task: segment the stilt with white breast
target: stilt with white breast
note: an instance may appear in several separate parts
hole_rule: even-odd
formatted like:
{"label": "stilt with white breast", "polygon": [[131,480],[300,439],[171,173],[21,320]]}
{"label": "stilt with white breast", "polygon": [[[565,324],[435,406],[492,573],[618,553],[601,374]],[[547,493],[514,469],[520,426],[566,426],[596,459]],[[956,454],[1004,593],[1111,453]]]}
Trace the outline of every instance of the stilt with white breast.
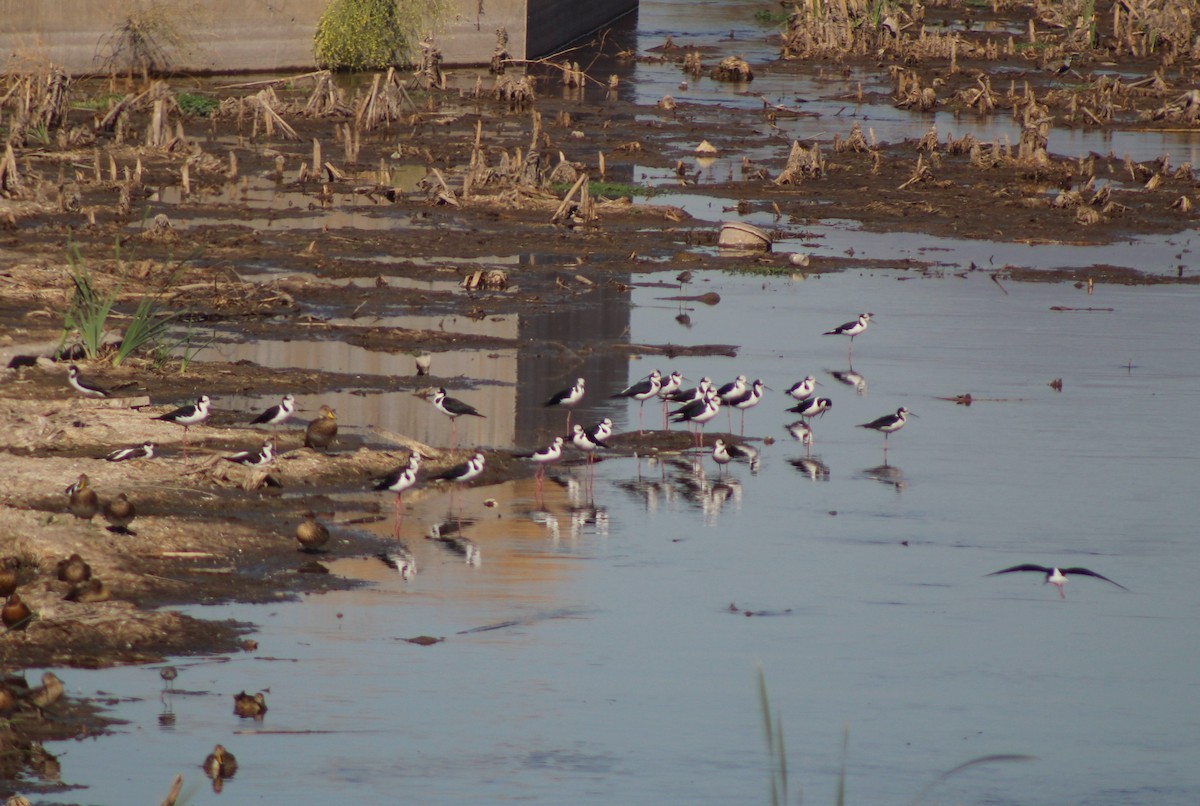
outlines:
{"label": "stilt with white breast", "polygon": [[560,461],[562,456],[564,441],[564,437],[556,437],[548,446],[529,453],[515,454],[515,458],[525,458],[530,459],[537,464],[537,470],[535,476],[535,493],[540,502],[547,465]]}
{"label": "stilt with white breast", "polygon": [[152,419],[174,423],[183,426],[184,430],[182,443],[183,459],[187,460],[187,437],[190,426],[199,424],[207,420],[210,414],[210,398],[206,395],[201,395],[194,404],[185,405],[165,414],[158,416]]}
{"label": "stilt with white breast", "polygon": [[485,464],[485,456],[478,451],[472,458],[465,463],[454,466],[430,478],[435,481],[442,480],[450,482],[454,485],[451,489],[451,510],[453,510],[454,500],[454,493],[457,487],[470,481],[482,474]]}
{"label": "stilt with white breast", "polygon": [[661,399],[663,408],[663,430],[669,429],[668,416],[669,401],[672,395],[680,389],[683,379],[683,375],[678,371],[673,371],[669,376],[661,381],[657,395]]}
{"label": "stilt with white breast", "polygon": [[814,376],[810,375],[790,386],[785,392],[790,396],[799,401],[807,400],[815,394],[815,388],[817,382]]}
{"label": "stilt with white breast", "polygon": [[84,379],[81,374],[79,368],[73,364],[68,367],[68,379],[70,384],[76,391],[85,396],[90,397],[111,397],[111,392],[95,383]]}
{"label": "stilt with white breast", "polygon": [[837,327],[823,333],[823,335],[844,335],[850,337],[849,354],[852,360],[853,341],[855,337],[866,330],[870,321],[874,314],[869,312],[860,314],[857,319],[843,324]]}
{"label": "stilt with white breast", "polygon": [[548,408],[555,407],[565,408],[567,411],[566,428],[570,429],[571,410],[583,399],[585,392],[585,378],[578,378],[573,386],[557,393],[550,397],[543,405]]}
{"label": "stilt with white breast", "polygon": [[106,461],[113,462],[118,462],[136,460],[148,460],[154,458],[156,447],[155,442],[148,441],[139,446],[123,448],[113,451],[106,456]]}
{"label": "stilt with white breast", "polygon": [[398,538],[403,517],[403,511],[402,493],[416,484],[422,457],[418,452],[412,451],[406,465],[396,470],[379,480],[372,486],[375,491],[389,491],[395,493],[394,510],[394,533]]}
{"label": "stilt with white breast", "polygon": [[703,434],[704,424],[716,416],[721,406],[721,401],[716,392],[710,389],[702,398],[690,402],[671,413],[671,422],[683,422],[698,426],[695,432],[696,447],[700,447],[703,443]]}
{"label": "stilt with white breast", "polygon": [[1065,599],[1064,587],[1070,575],[1088,576],[1100,579],[1124,590],[1128,589],[1103,575],[1089,569],[1080,567],[1059,568],[1055,567],[1047,567],[1034,564],[1022,564],[991,573],[986,576],[991,576],[1019,572],[1034,572],[1045,575],[1044,584],[1054,585],[1058,590],[1061,599]]}
{"label": "stilt with white breast", "polygon": [[485,417],[472,406],[460,400],[448,396],[444,388],[439,388],[432,400],[434,407],[450,418],[452,427],[451,447],[457,446],[457,438],[456,421],[459,416],[473,416],[483,418]]}
{"label": "stilt with white breast", "polygon": [[765,386],[761,380],[757,379],[739,396],[727,401],[731,407],[739,410],[741,414],[740,434],[744,436],[744,427],[745,411],[757,405],[761,402]]}
{"label": "stilt with white breast", "polygon": [[895,413],[883,416],[868,423],[862,424],[859,427],[877,431],[883,433],[885,438],[884,449],[884,456],[886,461],[888,442],[888,435],[904,427],[910,414],[909,409],[900,406]]}
{"label": "stilt with white breast", "polygon": [[612,396],[612,398],[631,398],[639,401],[639,433],[644,433],[644,404],[646,400],[656,397],[661,387],[662,376],[659,370],[655,369],[649,376]]}

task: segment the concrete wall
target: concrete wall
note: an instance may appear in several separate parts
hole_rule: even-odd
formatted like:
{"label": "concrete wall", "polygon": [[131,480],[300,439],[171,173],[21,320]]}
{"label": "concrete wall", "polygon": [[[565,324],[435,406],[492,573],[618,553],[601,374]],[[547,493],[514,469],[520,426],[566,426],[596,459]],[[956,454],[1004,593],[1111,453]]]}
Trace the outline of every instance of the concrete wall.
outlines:
{"label": "concrete wall", "polygon": [[[238,72],[307,69],[312,68],[312,37],[327,0],[157,0],[157,6],[171,10],[180,29],[192,40],[190,52],[175,53],[177,70],[186,71]],[[457,0],[458,13],[450,28],[438,37],[448,64],[480,64],[489,62],[495,45],[495,30],[503,24],[510,36],[509,53],[516,58],[542,56],[637,7],[637,0]],[[116,0],[0,0],[0,69],[22,63],[52,61],[74,74],[93,72],[102,67],[96,55],[107,53],[104,44],[135,4]]]}

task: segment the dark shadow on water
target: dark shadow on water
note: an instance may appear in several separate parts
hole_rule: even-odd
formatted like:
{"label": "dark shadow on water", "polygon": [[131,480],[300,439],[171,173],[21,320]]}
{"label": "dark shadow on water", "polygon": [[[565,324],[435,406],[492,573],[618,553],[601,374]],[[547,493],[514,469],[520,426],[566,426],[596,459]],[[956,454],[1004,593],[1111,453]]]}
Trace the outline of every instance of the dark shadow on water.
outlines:
{"label": "dark shadow on water", "polygon": [[885,463],[881,465],[861,471],[861,476],[893,487],[898,494],[907,487],[903,471],[897,467]]}

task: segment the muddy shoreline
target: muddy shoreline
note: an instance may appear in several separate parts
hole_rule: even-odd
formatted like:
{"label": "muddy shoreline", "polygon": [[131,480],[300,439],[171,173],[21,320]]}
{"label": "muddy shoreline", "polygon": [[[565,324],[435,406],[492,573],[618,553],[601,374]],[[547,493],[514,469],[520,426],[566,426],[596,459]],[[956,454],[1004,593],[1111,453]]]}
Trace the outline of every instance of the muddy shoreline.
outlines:
{"label": "muddy shoreline", "polygon": [[[1191,58],[1122,52],[1117,44],[1083,50],[1053,26],[1040,30],[1039,48],[983,59],[985,26],[968,26],[971,49],[917,54],[912,35],[883,45],[875,56],[818,54],[831,74],[843,69],[892,72],[894,94],[843,99],[977,114],[974,103],[1022,121],[1022,143],[984,142],[932,130],[922,139],[876,143],[869,121],[826,117],[818,123],[829,136],[806,141],[780,135],[781,121],[806,115],[801,98],[724,111],[674,98],[638,105],[592,82],[577,92],[563,92],[564,72],[536,65],[528,93],[506,76],[464,80],[450,90],[386,84],[377,97],[310,80],[261,82],[77,82],[44,141],[9,128],[14,158],[0,185],[0,348],[7,364],[0,393],[5,484],[0,496],[0,554],[18,558],[21,595],[36,614],[31,622],[0,637],[0,662],[10,674],[41,667],[97,667],[243,649],[252,625],[192,619],[168,609],[180,604],[275,601],[353,584],[319,571],[322,556],[298,553],[293,533],[305,510],[316,511],[332,528],[331,556],[374,553],[382,541],[338,518],[335,494],[362,489],[420,449],[433,472],[469,456],[380,431],[348,434],[329,455],[302,447],[305,412],[279,433],[279,457],[266,473],[230,465],[221,455],[260,442],[265,432],[247,426],[249,412],[221,409],[193,432],[189,462],[180,457],[180,428],[151,418],[204,392],[214,397],[325,393],[400,394],[415,407],[432,388],[469,389],[483,382],[459,376],[377,375],[287,369],[136,354],[123,365],[76,359],[89,378],[114,391],[112,400],[81,399],[66,383],[66,361],[51,361],[74,290],[69,259],[76,252],[98,289],[116,296],[110,330],[120,333],[148,289],[184,325],[207,329],[223,340],[328,339],[395,356],[466,348],[562,355],[607,350],[668,355],[695,345],[636,345],[581,336],[571,343],[373,324],[398,310],[475,321],[519,313],[628,304],[628,288],[653,272],[708,269],[803,275],[867,267],[921,275],[934,263],[816,256],[801,267],[787,254],[717,255],[717,220],[700,220],[653,197],[667,186],[644,183],[638,172],[667,170],[688,194],[739,201],[720,218],[769,213],[782,236],[832,218],[854,221],[865,230],[1023,243],[1101,244],[1192,229],[1196,179],[1190,166],[1097,153],[1084,160],[1054,156],[1055,126],[1089,126],[1117,132],[1189,125],[1155,111],[1169,108],[1196,70]],[[960,266],[1016,281],[1138,283],[1198,282],[1182,255],[1177,277],[1103,264],[1084,269]],[[129,536],[69,514],[63,488],[86,472],[103,500],[124,491],[139,509]],[[71,586],[54,578],[55,564],[74,552],[84,556],[112,593],[107,602],[64,602]],[[675,41],[642,54],[619,52],[612,63],[676,63],[685,82],[698,47]],[[693,149],[705,140],[730,162],[728,180],[700,182]],[[533,472],[504,446],[491,446],[485,483]],[[105,453],[145,440],[160,444],[159,459],[108,464]],[[677,450],[681,434],[617,438],[623,451]],[[792,58],[751,66],[758,74],[800,75],[804,42],[792,41]],[[95,715],[66,718],[59,736],[103,728]],[[579,195],[566,192],[582,174],[619,183]],[[13,722],[30,766],[41,735]],[[1020,30],[1030,18],[976,9],[970,12]],[[963,22],[952,5],[927,11],[946,30]],[[205,115],[184,111],[183,88],[212,102]],[[1111,62],[1126,76],[1123,93],[1106,75]],[[378,519],[390,516],[387,496],[375,494]],[[1056,65],[1071,52],[1069,87]],[[1107,97],[1112,114],[1083,114]],[[27,77],[13,72],[4,88],[16,88]],[[513,267],[498,257],[530,256]],[[389,110],[372,124],[366,111]]]}

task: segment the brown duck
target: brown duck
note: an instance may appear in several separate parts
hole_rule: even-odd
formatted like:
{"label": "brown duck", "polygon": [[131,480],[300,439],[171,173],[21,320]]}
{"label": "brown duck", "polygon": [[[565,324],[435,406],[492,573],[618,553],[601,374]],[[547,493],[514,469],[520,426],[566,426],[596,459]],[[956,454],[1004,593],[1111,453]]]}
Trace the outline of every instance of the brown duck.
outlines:
{"label": "brown duck", "polygon": [[110,524],[109,531],[120,534],[135,534],[127,528],[129,524],[136,516],[136,509],[133,503],[129,501],[125,493],[121,493],[115,498],[110,500],[103,505],[103,513],[105,518]]}
{"label": "brown duck", "polygon": [[94,577],[75,586],[64,598],[65,600],[80,603],[95,603],[109,601],[112,597],[111,592],[105,584],[97,578]]}
{"label": "brown duck", "polygon": [[247,718],[261,719],[268,709],[265,700],[265,695],[261,692],[251,695],[243,692],[234,696],[234,714],[240,717]]}
{"label": "brown duck", "polygon": [[230,753],[226,751],[222,745],[218,744],[205,760],[203,767],[207,776],[215,780],[229,778],[235,775],[238,768],[236,758]]}
{"label": "brown duck", "polygon": [[91,578],[91,567],[77,552],[57,564],[57,579],[76,585]]}
{"label": "brown duck", "polygon": [[311,421],[307,427],[304,446],[315,450],[324,451],[336,440],[338,429],[336,418],[336,411],[327,405],[321,405],[318,417]]}
{"label": "brown duck", "polygon": [[24,629],[32,617],[32,611],[21,599],[20,595],[14,592],[9,596],[0,610],[0,619],[9,630]]}
{"label": "brown duck", "polygon": [[12,594],[16,589],[20,581],[18,573],[21,566],[21,558],[9,556],[0,560],[0,596],[6,597]]}
{"label": "brown duck", "polygon": [[42,676],[42,685],[35,689],[31,690],[27,698],[27,702],[40,712],[58,701],[64,694],[64,684],[53,672],[45,672]]}
{"label": "brown duck", "polygon": [[99,512],[100,504],[97,494],[90,486],[90,480],[86,474],[80,474],[77,481],[65,489],[69,497],[68,509],[75,517],[89,521]]}
{"label": "brown duck", "polygon": [[317,552],[328,542],[330,535],[328,528],[316,520],[315,514],[310,511],[305,514],[305,520],[298,525],[295,534],[300,546],[300,550],[307,552]]}

